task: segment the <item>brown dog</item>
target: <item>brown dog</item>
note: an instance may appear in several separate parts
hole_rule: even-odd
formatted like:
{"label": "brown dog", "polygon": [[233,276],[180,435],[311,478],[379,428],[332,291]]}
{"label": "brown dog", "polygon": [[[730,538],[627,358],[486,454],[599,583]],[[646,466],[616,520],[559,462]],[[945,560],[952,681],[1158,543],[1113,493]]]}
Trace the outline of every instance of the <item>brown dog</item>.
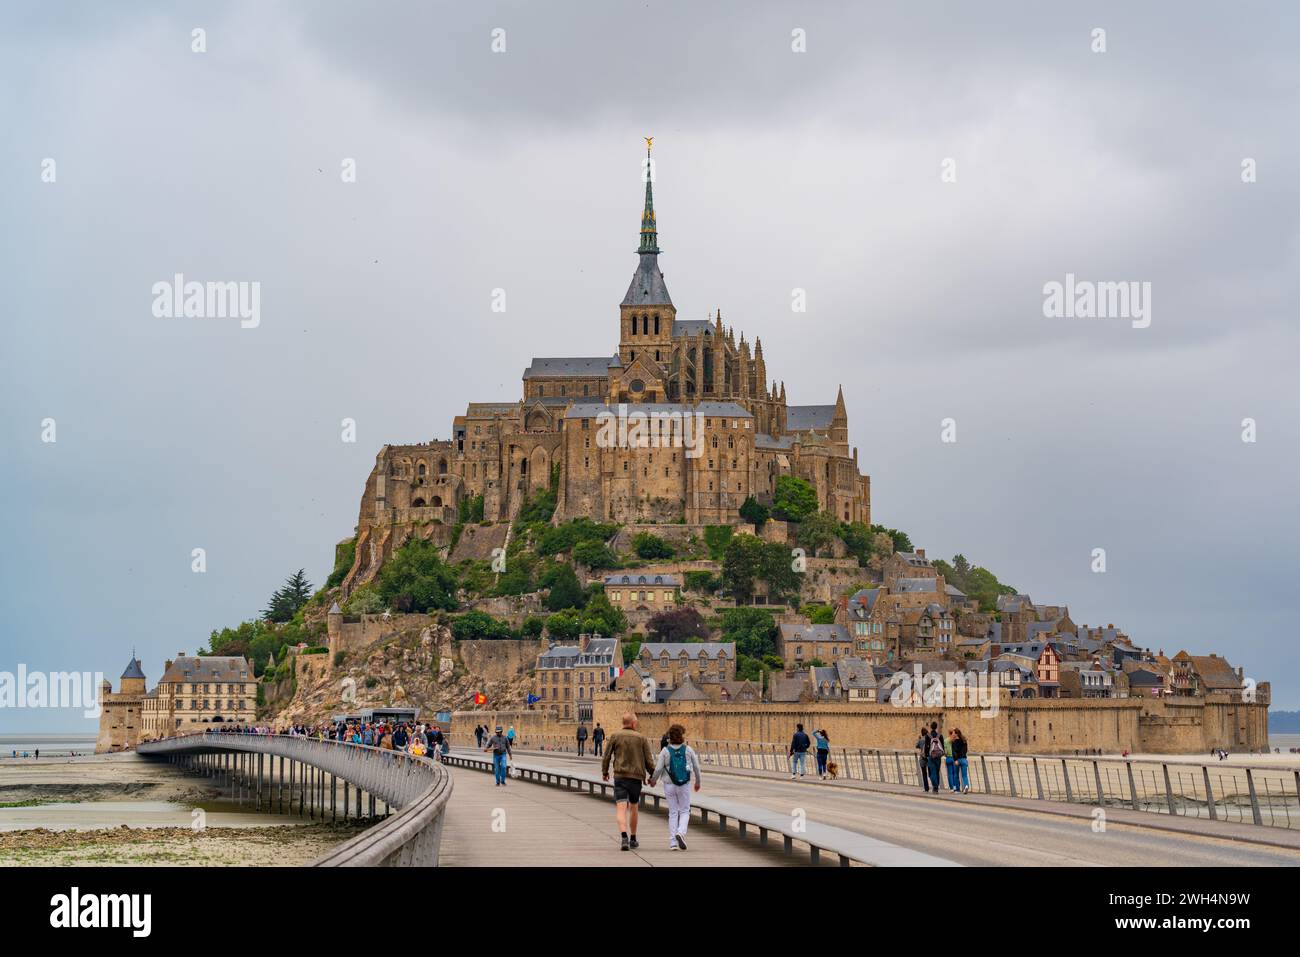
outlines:
{"label": "brown dog", "polygon": [[837,778],[838,774],[838,766],[836,762],[832,761],[828,761],[826,766],[829,778],[833,780]]}

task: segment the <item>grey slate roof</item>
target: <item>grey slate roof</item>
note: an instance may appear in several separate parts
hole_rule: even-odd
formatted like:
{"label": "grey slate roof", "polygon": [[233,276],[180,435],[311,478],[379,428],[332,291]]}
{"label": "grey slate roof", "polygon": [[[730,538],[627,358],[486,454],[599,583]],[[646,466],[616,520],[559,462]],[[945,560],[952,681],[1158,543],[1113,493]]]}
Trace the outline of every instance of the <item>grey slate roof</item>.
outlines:
{"label": "grey slate roof", "polygon": [[640,253],[638,265],[621,305],[626,306],[633,305],[638,306],[673,305],[657,262],[657,253]]}
{"label": "grey slate roof", "polygon": [[786,427],[788,431],[805,431],[814,429],[824,431],[830,428],[835,412],[835,405],[813,405],[809,406],[787,406]]}
{"label": "grey slate roof", "polygon": [[897,578],[894,583],[894,591],[898,593],[914,593],[937,592],[937,578]]}
{"label": "grey slate roof", "polygon": [[709,320],[679,320],[674,320],[673,331],[673,337],[695,336],[702,332],[708,335],[714,335],[714,323]]}
{"label": "grey slate roof", "polygon": [[141,665],[138,659],[133,657],[120,677],[124,678],[145,678]]}
{"label": "grey slate roof", "polygon": [[[688,414],[697,412],[702,415],[726,418],[752,419],[752,414],[736,403],[728,402],[707,401],[693,405],[684,403],[626,403],[626,411],[629,415],[634,412],[641,412],[649,415],[655,413],[663,414],[668,413]],[[575,402],[566,412],[565,419],[582,418],[596,418],[602,413],[617,415],[619,411],[618,405],[608,405],[602,402]]]}
{"label": "grey slate roof", "polygon": [[813,624],[803,625],[795,623],[784,623],[779,626],[782,637],[787,641],[806,641],[810,642],[825,641],[846,642],[850,640],[849,634],[845,626],[837,624]]}
{"label": "grey slate roof", "polygon": [[665,652],[672,658],[679,658],[684,652],[688,659],[704,658],[713,659],[724,657],[734,660],[736,656],[735,642],[690,642],[668,643],[643,642],[640,647],[639,656],[644,658],[647,654],[656,660]]}
{"label": "grey slate roof", "polygon": [[199,656],[177,658],[161,678],[159,682],[198,682],[209,681],[220,682],[249,681],[253,680],[253,672],[246,659],[241,656]]}
{"label": "grey slate roof", "polygon": [[523,373],[524,379],[552,377],[606,377],[608,369],[616,363],[609,355],[600,357],[534,357],[529,367]]}
{"label": "grey slate roof", "polygon": [[756,433],[755,438],[755,447],[772,449],[785,450],[792,448],[794,441],[794,436],[787,435],[776,437],[763,433]]}
{"label": "grey slate roof", "polygon": [[681,583],[679,576],[668,574],[617,574],[604,576],[604,585],[615,585],[662,587],[678,587]]}
{"label": "grey slate roof", "polygon": [[581,665],[598,665],[613,664],[613,657],[618,639],[608,638],[590,638],[585,652],[579,645],[557,645],[550,647],[538,657],[538,668],[570,668]]}
{"label": "grey slate roof", "polygon": [[880,587],[870,589],[862,589],[854,593],[848,600],[848,611],[854,618],[863,619],[869,617],[879,597],[884,592]]}
{"label": "grey slate roof", "polygon": [[835,666],[841,686],[847,690],[854,689],[871,689],[877,686],[876,678],[872,668],[867,662],[860,658],[848,656],[836,661]]}

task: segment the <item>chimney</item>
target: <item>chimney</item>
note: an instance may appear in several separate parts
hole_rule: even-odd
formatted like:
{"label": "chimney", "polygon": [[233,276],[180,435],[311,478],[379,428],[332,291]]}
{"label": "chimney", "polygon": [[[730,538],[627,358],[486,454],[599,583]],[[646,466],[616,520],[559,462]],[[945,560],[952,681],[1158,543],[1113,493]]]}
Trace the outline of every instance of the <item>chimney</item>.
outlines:
{"label": "chimney", "polygon": [[919,557],[923,559],[925,558],[925,550],[922,548],[915,548],[915,554]]}
{"label": "chimney", "polygon": [[182,650],[177,652],[177,658],[183,658],[187,656],[185,651],[183,650]]}
{"label": "chimney", "polygon": [[579,648],[580,652],[585,653],[591,638],[591,636],[587,634],[581,634],[579,637]]}
{"label": "chimney", "polygon": [[164,675],[171,668],[174,663],[172,659],[166,659],[164,667]]}

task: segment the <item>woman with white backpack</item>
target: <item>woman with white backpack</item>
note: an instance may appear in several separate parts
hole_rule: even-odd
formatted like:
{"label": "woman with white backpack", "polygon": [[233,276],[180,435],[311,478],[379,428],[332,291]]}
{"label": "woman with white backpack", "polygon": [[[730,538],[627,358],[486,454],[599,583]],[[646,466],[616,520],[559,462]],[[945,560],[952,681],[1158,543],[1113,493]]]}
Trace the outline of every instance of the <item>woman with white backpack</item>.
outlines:
{"label": "woman with white backpack", "polygon": [[680,724],[673,724],[667,732],[668,744],[661,749],[650,783],[654,787],[663,777],[665,794],[668,805],[669,827],[669,850],[686,850],[685,836],[689,824],[691,811],[691,790],[700,791],[700,764],[697,754],[685,741],[685,728]]}

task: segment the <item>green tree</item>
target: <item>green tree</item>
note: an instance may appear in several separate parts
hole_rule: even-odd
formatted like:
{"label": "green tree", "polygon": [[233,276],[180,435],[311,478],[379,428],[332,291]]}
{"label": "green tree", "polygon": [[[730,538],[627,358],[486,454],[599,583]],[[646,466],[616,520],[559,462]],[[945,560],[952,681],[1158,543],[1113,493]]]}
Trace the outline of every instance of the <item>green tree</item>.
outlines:
{"label": "green tree", "polygon": [[521,624],[520,631],[523,636],[527,638],[536,638],[540,637],[543,631],[545,624],[542,618],[530,615],[524,619]]}
{"label": "green tree", "polygon": [[844,542],[848,553],[857,559],[859,566],[866,567],[871,556],[871,547],[872,533],[868,525],[859,521],[841,524],[839,531],[839,536]]}
{"label": "green tree", "polygon": [[575,638],[581,633],[582,621],[577,612],[572,610],[568,610],[555,613],[548,617],[546,621],[546,631],[554,640],[567,640]]}
{"label": "green tree", "polygon": [[339,586],[353,565],[355,558],[356,537],[336,545],[335,565],[325,584],[325,588],[333,588]]}
{"label": "green tree", "polygon": [[283,586],[274,592],[262,616],[267,620],[279,623],[288,622],[310,599],[312,586],[305,576],[304,570],[300,569],[288,578]]}
{"label": "green tree", "polygon": [[807,481],[791,475],[785,475],[777,477],[772,512],[774,517],[788,521],[799,522],[818,511],[818,500],[814,487]]}
{"label": "green tree", "polygon": [[794,570],[794,564],[789,547],[777,542],[764,543],[760,568],[760,576],[767,584],[770,601],[785,601],[795,604],[802,587],[802,574]]}
{"label": "green tree", "polygon": [[583,610],[582,617],[583,630],[588,633],[597,633],[607,637],[617,635],[626,631],[628,624],[625,613],[611,604],[602,589],[597,589],[592,594]]}
{"label": "green tree", "polygon": [[816,557],[819,552],[830,547],[835,542],[840,525],[834,517],[825,512],[817,512],[808,516],[799,524],[796,534],[796,543],[807,551],[809,557]]}
{"label": "green tree", "polygon": [[709,553],[710,559],[716,562],[722,561],[726,551],[733,537],[734,529],[732,525],[711,525],[704,528],[704,541]]}
{"label": "green tree", "polygon": [[761,659],[766,655],[775,655],[777,628],[773,614],[767,609],[749,607],[725,609],[720,618],[720,641],[735,642],[738,655],[744,654],[756,659]]}
{"label": "green tree", "polygon": [[763,542],[755,536],[744,534],[733,536],[726,549],[722,564],[721,575],[724,586],[731,594],[738,604],[748,604],[753,598],[755,581],[760,578],[764,559],[764,551]]}
{"label": "green tree", "polygon": [[753,496],[748,496],[742,504],[739,510],[739,515],[747,522],[760,529],[768,520],[770,516],[770,510]]}
{"label": "green tree", "polygon": [[377,578],[377,593],[382,602],[393,610],[420,613],[435,610],[454,610],[457,605],[455,594],[457,583],[456,575],[441,559],[437,545],[427,539],[413,537],[401,546],[382,568]]}
{"label": "green tree", "polygon": [[811,624],[833,624],[835,620],[836,610],[834,606],[830,605],[809,605],[802,608],[802,613],[809,618]]}
{"label": "green tree", "polygon": [[594,570],[599,569],[613,569],[619,566],[618,556],[602,541],[598,540],[581,541],[573,547],[571,553],[573,560]]}
{"label": "green tree", "polygon": [[648,532],[642,532],[633,537],[633,549],[640,558],[648,560],[671,558],[674,554],[674,548],[660,537]]}
{"label": "green tree", "polygon": [[548,578],[549,591],[545,600],[547,610],[558,611],[565,609],[582,607],[584,603],[584,592],[571,566],[561,563],[555,563],[555,570]]}
{"label": "green tree", "polygon": [[454,638],[459,641],[481,639],[501,639],[513,637],[507,623],[478,610],[473,610],[455,618],[452,622],[451,630]]}

